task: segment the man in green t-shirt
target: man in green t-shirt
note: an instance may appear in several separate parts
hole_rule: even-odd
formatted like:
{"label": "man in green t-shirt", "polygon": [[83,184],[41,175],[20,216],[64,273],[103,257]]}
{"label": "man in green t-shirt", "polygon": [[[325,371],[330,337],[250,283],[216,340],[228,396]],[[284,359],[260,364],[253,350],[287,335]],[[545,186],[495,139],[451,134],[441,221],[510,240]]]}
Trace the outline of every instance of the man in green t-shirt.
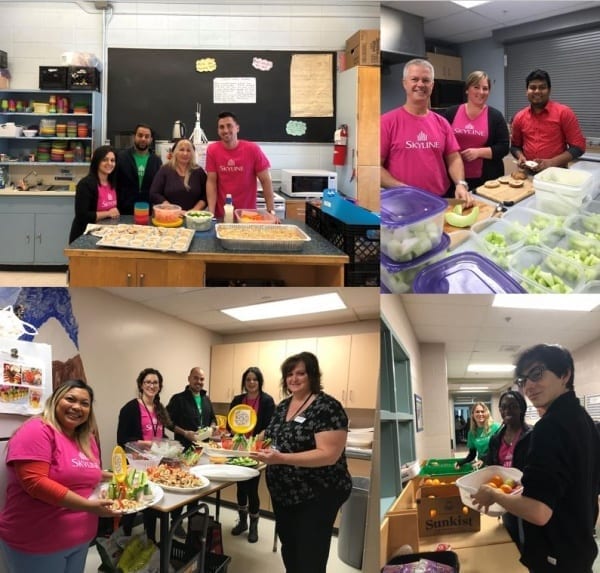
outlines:
{"label": "man in green t-shirt", "polygon": [[135,126],[133,146],[118,153],[116,171],[116,187],[119,212],[123,215],[132,215],[135,202],[149,202],[149,191],[152,181],[162,164],[160,159],[152,150],[153,132],[150,126],[141,123]]}

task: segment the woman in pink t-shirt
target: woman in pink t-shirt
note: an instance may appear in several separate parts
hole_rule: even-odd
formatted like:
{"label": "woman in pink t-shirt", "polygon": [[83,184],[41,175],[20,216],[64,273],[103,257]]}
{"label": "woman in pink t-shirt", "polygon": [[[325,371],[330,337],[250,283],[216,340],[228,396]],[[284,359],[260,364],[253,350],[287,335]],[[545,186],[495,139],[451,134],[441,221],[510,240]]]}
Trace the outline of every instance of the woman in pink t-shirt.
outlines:
{"label": "woman in pink t-shirt", "polygon": [[110,509],[111,500],[88,498],[103,478],[109,479],[110,474],[101,470],[99,451],[95,436],[97,428],[93,410],[93,390],[82,380],[70,380],[57,388],[46,402],[43,413],[25,422],[8,441],[6,461],[8,479],[5,505],[0,514],[0,549],[4,556],[9,573],[37,572],[64,573],[84,572],[89,543],[96,535],[99,516],[112,517],[119,515]]}
{"label": "woman in pink t-shirt", "polygon": [[509,134],[507,124],[501,112],[494,108],[487,105],[491,84],[489,76],[484,71],[474,71],[469,74],[466,81],[467,103],[445,109],[440,112],[452,126],[455,136],[460,146],[460,151],[465,169],[465,177],[470,189],[474,190],[488,180],[495,179],[504,175],[504,169],[503,158],[509,153]]}
{"label": "woman in pink t-shirt", "polygon": [[75,217],[73,221],[69,238],[69,244],[84,233],[87,224],[106,219],[118,219],[120,215],[117,205],[117,192],[115,187],[116,177],[116,154],[113,148],[105,145],[97,148],[93,153],[88,174],[77,184],[75,196]]}

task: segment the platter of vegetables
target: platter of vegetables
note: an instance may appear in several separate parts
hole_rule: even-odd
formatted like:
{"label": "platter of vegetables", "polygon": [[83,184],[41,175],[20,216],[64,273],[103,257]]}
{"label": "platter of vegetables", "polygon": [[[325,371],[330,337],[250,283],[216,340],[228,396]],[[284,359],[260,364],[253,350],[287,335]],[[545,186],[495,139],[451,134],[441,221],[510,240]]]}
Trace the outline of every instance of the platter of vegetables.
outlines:
{"label": "platter of vegetables", "polygon": [[204,447],[204,452],[210,456],[224,456],[230,458],[240,457],[240,452],[246,452],[257,451],[269,447],[271,441],[269,439],[265,440],[261,439],[256,436],[247,438],[242,434],[235,434],[233,438],[222,438],[220,443],[209,441],[207,446]]}
{"label": "platter of vegetables", "polygon": [[134,468],[129,468],[126,478],[122,481],[118,481],[115,476],[108,482],[101,483],[91,495],[89,499],[107,499],[114,500],[111,508],[115,511],[119,511],[125,514],[134,513],[155,504],[161,500],[164,494],[163,489],[159,486],[150,482],[146,471],[138,470]]}

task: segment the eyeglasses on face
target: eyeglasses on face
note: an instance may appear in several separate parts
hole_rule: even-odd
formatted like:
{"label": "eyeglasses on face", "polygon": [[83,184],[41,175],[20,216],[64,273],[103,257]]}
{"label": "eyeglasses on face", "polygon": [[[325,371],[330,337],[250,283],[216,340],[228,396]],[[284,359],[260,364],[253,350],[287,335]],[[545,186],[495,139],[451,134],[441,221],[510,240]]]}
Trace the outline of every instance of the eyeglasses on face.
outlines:
{"label": "eyeglasses on face", "polygon": [[149,380],[145,380],[144,379],[143,384],[149,386],[159,385],[159,381]]}
{"label": "eyeglasses on face", "polygon": [[541,365],[533,368],[526,374],[517,376],[515,380],[515,384],[520,387],[524,387],[527,381],[538,382],[542,377],[544,373],[547,369],[545,366]]}

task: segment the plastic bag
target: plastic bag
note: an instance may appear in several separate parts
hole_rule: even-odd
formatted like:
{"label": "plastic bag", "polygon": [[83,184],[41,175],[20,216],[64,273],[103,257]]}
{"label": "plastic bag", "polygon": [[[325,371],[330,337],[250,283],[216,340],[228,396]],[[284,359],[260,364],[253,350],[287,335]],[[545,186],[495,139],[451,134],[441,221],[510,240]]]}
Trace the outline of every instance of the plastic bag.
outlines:
{"label": "plastic bag", "polygon": [[85,52],[64,52],[61,57],[61,61],[62,65],[71,66],[92,67],[102,71],[102,63],[94,54]]}

